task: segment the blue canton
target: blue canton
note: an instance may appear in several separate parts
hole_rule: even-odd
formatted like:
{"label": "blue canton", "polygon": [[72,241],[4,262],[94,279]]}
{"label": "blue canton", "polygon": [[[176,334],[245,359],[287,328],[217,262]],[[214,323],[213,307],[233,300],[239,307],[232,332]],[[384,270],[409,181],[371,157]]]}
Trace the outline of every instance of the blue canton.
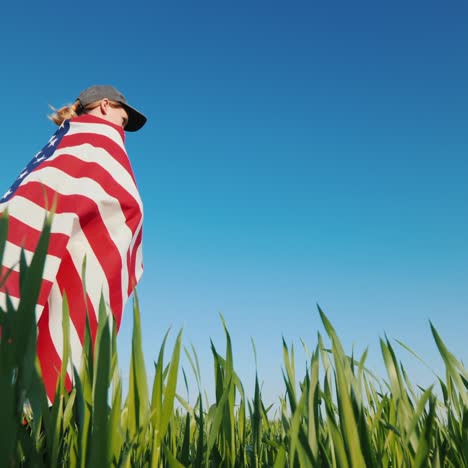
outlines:
{"label": "blue canton", "polygon": [[25,168],[21,172],[16,180],[0,200],[0,203],[8,201],[15,193],[18,188],[30,173],[38,167],[41,163],[49,158],[55,151],[57,147],[68,130],[70,125],[67,119],[59,128],[46,145],[40,152],[38,152]]}

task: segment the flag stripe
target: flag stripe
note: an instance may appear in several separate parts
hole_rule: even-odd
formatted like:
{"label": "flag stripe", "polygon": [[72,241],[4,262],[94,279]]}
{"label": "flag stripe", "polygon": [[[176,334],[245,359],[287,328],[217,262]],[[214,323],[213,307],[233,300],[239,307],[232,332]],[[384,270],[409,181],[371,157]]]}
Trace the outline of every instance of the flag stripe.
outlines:
{"label": "flag stripe", "polygon": [[[8,292],[12,297],[20,298],[20,273],[14,270],[10,270],[5,267],[1,267],[0,274],[1,277],[4,277],[4,275],[8,274],[8,276],[3,284],[2,289]],[[39,295],[38,303],[44,304],[47,300],[50,289],[53,283],[45,279],[43,279]]]}
{"label": "flag stripe", "polygon": [[129,270],[134,274],[129,278],[128,289],[128,294],[130,294],[133,289],[136,285],[139,280],[139,277],[137,277],[137,271],[135,267],[139,251],[139,247],[141,243],[142,236],[142,232],[140,231],[137,237],[137,241],[135,245],[131,254],[129,265]]}
{"label": "flag stripe", "polygon": [[[42,228],[37,229],[23,222],[19,219],[11,215],[9,217],[9,230],[8,239],[11,244],[25,249],[30,252],[34,252],[37,246],[40,236]],[[61,253],[65,247],[68,241],[68,236],[59,232],[52,232],[48,252],[50,256],[60,257]],[[29,220],[30,211],[29,209],[25,215]],[[42,208],[41,211],[43,213]]]}
{"label": "flag stripe", "polygon": [[103,135],[100,135],[88,133],[80,133],[82,134],[64,137],[58,149],[64,149],[70,147],[74,147],[80,144],[87,143],[92,139],[92,146],[98,148],[102,148],[121,165],[134,181],[134,177],[128,157],[124,149],[114,141]]}
{"label": "flag stripe", "polygon": [[[0,291],[0,306],[5,312],[6,308],[6,293],[2,291]],[[15,309],[17,309],[19,304],[19,298],[14,297],[10,295],[9,297]],[[4,290],[4,288],[1,289]]]}
{"label": "flag stripe", "polygon": [[[19,264],[20,254],[22,250],[23,250],[27,264],[29,265],[33,256],[34,252],[24,249],[8,241],[7,241],[5,245],[4,255],[3,260],[3,265],[11,268],[16,271],[19,271]],[[56,256],[52,255],[48,255],[47,261],[49,265],[51,265],[53,270],[57,270],[60,264],[60,259]],[[54,277],[49,277],[48,275],[49,269],[45,269],[44,274],[44,278],[50,281],[54,281]]]}
{"label": "flag stripe", "polygon": [[[95,136],[98,135],[113,141],[116,144],[126,153],[123,140],[124,134],[112,126],[105,123],[99,123],[92,119],[83,116],[82,118],[73,120],[73,123],[66,133],[67,137],[78,135],[79,136],[87,135],[86,138],[87,142],[91,141],[95,142]],[[90,133],[94,138],[89,138]]]}
{"label": "flag stripe", "polygon": [[97,330],[97,319],[94,308],[85,295],[81,278],[79,273],[76,269],[69,252],[66,252],[63,259],[63,268],[60,269],[57,275],[57,283],[62,296],[67,295],[67,298],[73,298],[73,301],[69,302],[69,310],[70,318],[80,338],[81,343],[83,344],[86,321],[86,314],[82,311],[87,311],[89,318],[92,337],[95,338]]}

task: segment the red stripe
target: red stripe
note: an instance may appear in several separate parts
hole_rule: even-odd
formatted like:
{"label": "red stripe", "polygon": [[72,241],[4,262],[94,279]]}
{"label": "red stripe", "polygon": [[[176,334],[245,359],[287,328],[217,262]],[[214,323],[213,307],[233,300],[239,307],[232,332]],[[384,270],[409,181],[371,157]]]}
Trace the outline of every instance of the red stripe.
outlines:
{"label": "red stripe", "polygon": [[[12,269],[3,285],[0,290],[3,292],[8,293],[12,297],[20,299],[20,273]],[[53,283],[47,280],[43,279],[39,296],[37,304],[43,307],[46,303]],[[9,269],[3,266],[0,266],[0,276],[2,279],[4,275],[8,273]]]}
{"label": "red stripe", "polygon": [[[8,241],[17,246],[25,249],[31,252],[34,252],[37,246],[41,233],[41,231],[35,229],[12,215],[9,216]],[[69,239],[68,235],[61,233],[52,232],[50,238],[48,249],[48,254],[59,258],[61,257]]]}
{"label": "red stripe", "polygon": [[[3,283],[0,291],[5,293],[14,298],[19,299],[20,295],[19,292],[20,288],[19,283],[19,275],[15,271],[3,266],[0,266],[0,281]],[[5,278],[8,273],[8,277],[5,281]]]}
{"label": "red stripe", "polygon": [[47,200],[57,196],[56,213],[76,213],[79,217],[81,228],[100,264],[104,272],[109,286],[111,310],[119,322],[123,309],[122,286],[121,281],[122,261],[118,250],[101,218],[97,203],[92,199],[80,194],[68,195],[59,194],[45,185],[35,181],[26,183],[18,188],[17,194],[35,202],[46,210],[45,195]]}
{"label": "red stripe", "polygon": [[72,155],[65,154],[57,157],[52,160],[43,162],[40,167],[54,167],[76,179],[83,177],[87,177],[97,182],[104,191],[110,196],[118,200],[121,210],[125,217],[127,226],[134,234],[140,222],[142,214],[137,200],[106,170],[102,166],[95,162],[86,162]]}
{"label": "red stripe", "polygon": [[142,240],[142,230],[140,229],[133,248],[128,266],[129,274],[129,281],[127,293],[130,295],[137,283],[136,276],[136,261],[138,250]]}
{"label": "red stripe", "polygon": [[134,275],[134,271],[131,267],[131,249],[129,248],[127,252],[126,258],[128,271],[128,278],[127,295],[129,296],[131,291],[130,286],[133,281]]}
{"label": "red stripe", "polygon": [[94,133],[88,133],[80,132],[80,133],[69,135],[65,135],[56,150],[87,144],[90,144],[95,147],[103,149],[114,159],[125,168],[132,178],[135,183],[135,180],[128,156],[124,149],[107,136]]}
{"label": "red stripe", "polygon": [[82,281],[79,273],[76,269],[71,256],[68,250],[64,256],[56,280],[63,297],[66,293],[69,309],[70,318],[76,330],[82,345],[84,341],[87,308],[89,317],[92,338],[93,344],[95,339],[97,331],[97,317],[93,306],[87,294],[86,300]]}
{"label": "red stripe", "polygon": [[72,123],[76,122],[83,123],[91,123],[104,124],[109,126],[116,130],[119,134],[123,142],[125,142],[125,133],[123,127],[121,126],[105,120],[91,114],[83,114],[77,117],[76,117],[71,120]]}
{"label": "red stripe", "polygon": [[[55,392],[62,365],[62,358],[59,356],[53,343],[48,324],[49,322],[49,309],[47,304],[39,320],[38,327],[37,352],[41,368],[44,383],[49,400],[52,402],[54,401]],[[71,380],[67,373],[65,384],[67,390],[71,391],[72,385]]]}

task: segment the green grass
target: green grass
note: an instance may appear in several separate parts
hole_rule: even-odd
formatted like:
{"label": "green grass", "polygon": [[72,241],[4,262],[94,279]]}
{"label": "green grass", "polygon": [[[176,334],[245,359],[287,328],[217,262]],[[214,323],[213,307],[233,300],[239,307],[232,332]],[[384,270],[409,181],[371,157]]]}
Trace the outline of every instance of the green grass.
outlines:
{"label": "green grass", "polygon": [[[318,334],[304,369],[297,373],[293,347],[283,342],[283,362],[284,390],[277,413],[263,403],[258,376],[255,381],[253,398],[248,398],[236,371],[230,335],[223,320],[226,345],[222,353],[211,343],[214,371],[215,400],[208,404],[203,388],[196,350],[183,348],[182,333],[178,334],[170,354],[166,357],[166,337],[163,341],[156,361],[153,381],[149,384],[142,347],[139,302],[134,300],[133,316],[134,322],[128,392],[124,398],[116,348],[116,333],[109,327],[106,309],[101,304],[98,336],[93,356],[88,327],[80,372],[75,369],[75,386],[69,395],[64,389],[64,372],[58,384],[54,405],[49,408],[35,353],[36,331],[34,310],[44,261],[50,224],[46,222],[43,235],[30,265],[20,258],[22,297],[17,311],[10,302],[0,316],[0,419],[2,426],[0,438],[0,467],[22,466],[217,467],[316,467],[402,467],[468,467],[468,372],[455,357],[431,324],[432,335],[447,370],[429,389],[415,388],[387,338],[379,340],[387,377],[380,380],[366,370],[367,351],[361,357],[346,354],[338,336],[325,314],[319,309],[326,336]],[[180,364],[182,353],[186,356],[198,387],[198,397],[192,406],[177,393],[179,376],[188,379]],[[0,262],[2,256],[8,221],[3,216],[0,220]],[[65,306],[63,323],[64,335],[68,337],[69,317]],[[63,349],[70,347],[66,338]]]}

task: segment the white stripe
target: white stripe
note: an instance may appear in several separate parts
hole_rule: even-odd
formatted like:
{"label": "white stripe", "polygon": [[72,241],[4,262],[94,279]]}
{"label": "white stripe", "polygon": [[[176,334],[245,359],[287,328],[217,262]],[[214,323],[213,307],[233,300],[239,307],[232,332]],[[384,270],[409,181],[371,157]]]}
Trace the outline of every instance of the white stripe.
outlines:
{"label": "white stripe", "polygon": [[[136,283],[138,283],[142,273],[141,264],[141,259],[137,258],[142,254],[141,250],[141,246],[142,242],[141,239],[139,245],[135,245],[137,241],[139,234],[142,229],[143,218],[142,216],[140,222],[131,241],[129,248],[129,254],[132,259],[134,252],[135,248],[140,249],[136,251],[134,271],[128,274],[127,285],[127,292],[129,285],[133,291],[134,284],[130,284],[129,281],[132,274],[135,276]],[[126,298],[128,299],[128,295],[126,294]],[[140,268],[139,268],[138,263],[140,263]],[[137,270],[140,269],[141,271]]]}
{"label": "white stripe", "polygon": [[142,246],[142,242],[141,242],[138,247],[137,251],[135,267],[135,273],[136,283],[138,283],[143,273],[143,261]]}
{"label": "white stripe", "polygon": [[102,292],[107,307],[109,307],[109,294],[110,290],[107,278],[98,259],[95,255],[86,237],[82,231],[77,231],[68,244],[67,249],[70,253],[74,265],[81,278],[82,274],[83,259],[86,255],[86,268],[84,280],[87,293],[93,305],[96,315],[96,321],[98,318],[99,304]]}
{"label": "white stripe", "polygon": [[[9,215],[21,221],[37,231],[42,231],[44,225],[44,221],[48,212],[40,206],[24,197],[17,195],[10,200],[8,204],[8,211]],[[64,234],[70,236],[74,219],[78,219],[76,213],[63,213],[59,214],[55,213],[52,222],[52,232]]]}
{"label": "white stripe", "polygon": [[62,155],[71,155],[84,162],[92,162],[98,164],[121,186],[141,205],[141,199],[138,190],[130,173],[114,158],[104,149],[95,147],[89,144],[84,144],[66,148],[61,148],[55,151],[48,161],[52,161]]}
{"label": "white stripe", "polygon": [[[5,247],[4,255],[2,263],[6,267],[11,268],[15,271],[20,272],[19,261],[22,249],[24,252],[27,264],[30,265],[34,252],[30,252],[30,251],[17,246],[9,241],[7,241]],[[44,271],[43,278],[52,282],[55,280],[55,274],[51,274],[51,272],[56,272],[60,265],[61,259],[55,256],[48,254],[46,260],[46,265]]]}
{"label": "white stripe", "polygon": [[[138,245],[136,245],[136,242],[140,233],[142,229],[142,225],[143,219],[141,221],[138,227],[132,240],[131,247],[132,256],[136,248],[134,273],[137,284],[143,272],[143,267],[142,262],[143,258],[142,251],[142,236]],[[131,285],[132,287],[135,285]]]}
{"label": "white stripe", "polygon": [[[5,312],[6,310],[6,293],[0,291],[0,306]],[[10,295],[9,297],[15,309],[15,311],[18,307],[20,301],[18,300],[20,299]]]}
{"label": "white stripe", "polygon": [[[6,293],[0,291],[0,306],[5,312],[6,308]],[[43,308],[43,306],[36,305],[35,312],[36,318],[36,322],[37,324],[39,319],[42,314]],[[20,302],[20,299],[10,295],[10,299],[15,310],[17,310]]]}
{"label": "white stripe", "polygon": [[141,218],[137,227],[135,230],[135,232],[130,244],[129,248],[132,253],[135,247],[135,243],[136,243],[141,230],[142,230],[143,224],[143,212],[141,212]]}
{"label": "white stripe", "polygon": [[121,134],[114,128],[107,124],[92,123],[80,122],[70,122],[70,127],[66,134],[67,136],[82,133],[90,133],[105,136],[109,138],[118,145],[125,151],[125,147],[122,138]]}
{"label": "white stripe", "polygon": [[36,320],[36,324],[38,323],[41,316],[43,312],[44,308],[44,306],[38,305],[37,304],[35,310]]}

